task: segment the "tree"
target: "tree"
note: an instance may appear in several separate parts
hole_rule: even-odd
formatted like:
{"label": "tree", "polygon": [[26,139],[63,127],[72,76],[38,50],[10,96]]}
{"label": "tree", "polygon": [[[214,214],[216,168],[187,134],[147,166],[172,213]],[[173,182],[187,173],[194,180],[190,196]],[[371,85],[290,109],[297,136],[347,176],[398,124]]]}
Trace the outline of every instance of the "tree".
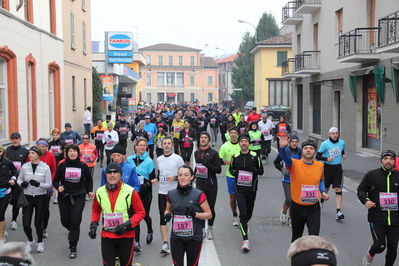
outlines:
{"label": "tree", "polygon": [[235,91],[230,95],[232,99],[236,102],[254,100],[254,56],[250,52],[254,45],[255,40],[253,36],[251,36],[249,32],[246,32],[243,37],[242,43],[240,44],[238,54],[235,60],[237,67],[232,69],[232,83],[235,88],[242,88],[242,91]]}
{"label": "tree", "polygon": [[279,36],[280,32],[278,26],[274,17],[271,13],[267,13],[265,12],[260,19],[258,24],[257,27],[257,38],[258,42],[261,41],[274,37]]}
{"label": "tree", "polygon": [[102,119],[102,102],[103,94],[102,85],[99,73],[97,72],[96,68],[92,67],[92,82],[93,102],[93,121],[97,121],[98,119]]}

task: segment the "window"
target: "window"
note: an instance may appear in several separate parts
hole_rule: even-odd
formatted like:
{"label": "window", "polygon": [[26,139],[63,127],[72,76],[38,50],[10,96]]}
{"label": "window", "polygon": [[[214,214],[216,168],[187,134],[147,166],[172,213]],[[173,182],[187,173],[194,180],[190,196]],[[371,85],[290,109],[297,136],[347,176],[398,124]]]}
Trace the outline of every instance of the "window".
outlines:
{"label": "window", "polygon": [[213,85],[213,76],[208,76],[208,85]]}
{"label": "window", "polygon": [[173,56],[170,55],[168,58],[169,62],[169,66],[173,66]]}
{"label": "window", "polygon": [[185,80],[183,80],[184,76],[184,73],[176,73],[176,84],[181,85],[185,84],[184,83],[183,81]]}
{"label": "window", "polygon": [[301,53],[301,34],[298,34],[297,37],[297,53]]}
{"label": "window", "polygon": [[212,93],[208,93],[208,102],[212,102],[213,100],[213,96],[212,98],[213,94]]}
{"label": "window", "polygon": [[[7,121],[8,119],[7,115],[8,109],[6,97],[7,85],[6,83],[7,79],[7,62],[0,57],[0,119],[3,121]],[[3,140],[7,139],[7,135],[8,125],[7,123],[3,123],[1,128],[0,126],[0,139]]]}
{"label": "window", "polygon": [[72,49],[76,49],[75,40],[74,22],[74,13],[71,12],[70,15],[70,19],[71,35],[71,47]]}
{"label": "window", "polygon": [[158,85],[162,85],[165,84],[164,77],[164,72],[158,72],[157,75],[157,83]]}
{"label": "window", "polygon": [[56,5],[56,0],[50,0],[50,30],[52,34],[56,35]]}
{"label": "window", "polygon": [[194,56],[190,56],[190,66],[194,66],[195,65],[194,62]]}
{"label": "window", "polygon": [[313,49],[314,51],[318,51],[318,23],[317,23],[313,25]]}
{"label": "window", "polygon": [[190,93],[190,101],[193,102],[194,102],[195,98],[195,93]]}
{"label": "window", "polygon": [[175,84],[175,73],[167,73],[167,84]]}
{"label": "window", "polygon": [[147,102],[151,102],[151,93],[147,93]]}
{"label": "window", "polygon": [[286,59],[287,59],[287,51],[278,51],[277,54],[277,66],[281,66],[282,65],[282,61]]}
{"label": "window", "polygon": [[31,141],[37,139],[37,94],[36,71],[36,59],[30,54],[25,58],[26,66],[27,79],[26,84],[26,101],[27,111],[26,115],[27,119],[28,135],[28,141]]}
{"label": "window", "polygon": [[160,55],[158,57],[158,65],[161,65],[162,67],[163,63],[163,57],[164,56]]}
{"label": "window", "polygon": [[83,81],[84,85],[84,107],[86,110],[87,104],[87,81],[85,77]]}
{"label": "window", "polygon": [[147,65],[151,65],[151,55],[147,55],[146,58],[146,63]]}
{"label": "window", "polygon": [[341,35],[343,31],[343,10],[342,8],[340,9],[335,12],[336,16],[336,24],[338,35]]}
{"label": "window", "polygon": [[86,55],[87,53],[86,38],[86,23],[84,22],[82,22],[83,36],[83,54]]}
{"label": "window", "polygon": [[291,85],[290,81],[284,80],[268,80],[269,84],[269,105],[279,105],[290,106],[291,102]]}
{"label": "window", "polygon": [[195,76],[190,76],[190,85],[195,85]]}
{"label": "window", "polygon": [[297,87],[297,102],[296,100],[297,106],[296,110],[297,112],[297,117],[296,115],[297,123],[297,129],[302,130],[303,130],[303,85],[301,84],[300,83]]}
{"label": "window", "polygon": [[34,23],[33,18],[33,0],[25,0],[24,7],[24,12],[25,20],[33,24]]}
{"label": "window", "polygon": [[75,111],[76,111],[76,93],[75,89],[76,87],[75,80],[75,76],[72,76],[72,110]]}
{"label": "window", "polygon": [[178,58],[179,62],[178,61],[179,66],[183,66],[183,56],[179,56]]}
{"label": "window", "polygon": [[147,75],[146,78],[146,84],[151,84],[151,75]]}
{"label": "window", "polygon": [[321,85],[313,85],[313,90],[311,90],[311,96],[310,94],[311,99],[311,103],[313,108],[312,117],[312,124],[313,128],[312,132],[316,134],[321,134]]}
{"label": "window", "polygon": [[82,10],[85,11],[86,11],[85,0],[82,0]]}

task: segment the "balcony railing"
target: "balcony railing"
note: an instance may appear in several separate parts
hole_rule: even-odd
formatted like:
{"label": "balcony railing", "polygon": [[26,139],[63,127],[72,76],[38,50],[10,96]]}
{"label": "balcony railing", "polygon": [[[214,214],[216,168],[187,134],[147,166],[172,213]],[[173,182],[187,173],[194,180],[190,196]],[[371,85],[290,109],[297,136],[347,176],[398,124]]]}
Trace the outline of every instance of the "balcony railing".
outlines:
{"label": "balcony railing", "polygon": [[294,74],[295,68],[295,58],[288,58],[282,61],[282,71],[281,75],[284,76],[286,76],[290,74]]}
{"label": "balcony railing", "polygon": [[378,28],[357,28],[346,33],[339,36],[339,58],[351,55],[358,54],[365,54],[376,53],[376,44],[377,38]]}
{"label": "balcony railing", "polygon": [[395,11],[395,12],[388,15],[384,17],[379,19],[378,24],[379,29],[378,34],[378,46],[383,46],[399,42],[399,11]]}
{"label": "balcony railing", "polygon": [[311,14],[321,8],[321,0],[297,0],[297,7],[296,12],[299,13],[304,13]]}
{"label": "balcony railing", "polygon": [[296,18],[298,19],[302,18],[302,14],[294,12],[297,9],[298,5],[297,1],[289,1],[282,9],[282,23],[283,23],[292,18]]}
{"label": "balcony railing", "polygon": [[320,71],[320,51],[305,51],[295,56],[295,73],[299,72],[302,73],[308,73],[308,74],[321,72]]}

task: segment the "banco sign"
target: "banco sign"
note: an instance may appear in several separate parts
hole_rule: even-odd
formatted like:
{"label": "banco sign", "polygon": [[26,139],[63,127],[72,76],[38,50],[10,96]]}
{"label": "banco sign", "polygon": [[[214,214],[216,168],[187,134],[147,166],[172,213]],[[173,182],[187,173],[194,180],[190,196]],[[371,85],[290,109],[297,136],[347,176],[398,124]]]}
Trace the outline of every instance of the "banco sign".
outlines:
{"label": "banco sign", "polygon": [[110,51],[122,51],[120,50],[127,51],[132,51],[133,47],[133,43],[132,39],[133,37],[131,32],[108,32],[108,39],[107,37],[108,49]]}

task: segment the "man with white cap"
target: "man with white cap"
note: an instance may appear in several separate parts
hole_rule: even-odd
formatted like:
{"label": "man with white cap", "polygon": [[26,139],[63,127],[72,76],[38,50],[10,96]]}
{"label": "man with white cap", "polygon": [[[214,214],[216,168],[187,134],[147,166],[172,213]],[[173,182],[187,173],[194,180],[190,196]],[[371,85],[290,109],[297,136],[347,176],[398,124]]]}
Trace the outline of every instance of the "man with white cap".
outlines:
{"label": "man with white cap", "polygon": [[[324,180],[327,193],[331,184],[336,194],[336,221],[340,221],[344,219],[344,215],[341,211],[342,199],[343,175],[343,171],[341,163],[342,159],[346,159],[345,150],[345,141],[339,139],[339,130],[335,127],[331,127],[329,130],[329,139],[324,141],[321,145],[315,158],[320,161],[324,161]],[[323,201],[320,202],[323,204]]]}

